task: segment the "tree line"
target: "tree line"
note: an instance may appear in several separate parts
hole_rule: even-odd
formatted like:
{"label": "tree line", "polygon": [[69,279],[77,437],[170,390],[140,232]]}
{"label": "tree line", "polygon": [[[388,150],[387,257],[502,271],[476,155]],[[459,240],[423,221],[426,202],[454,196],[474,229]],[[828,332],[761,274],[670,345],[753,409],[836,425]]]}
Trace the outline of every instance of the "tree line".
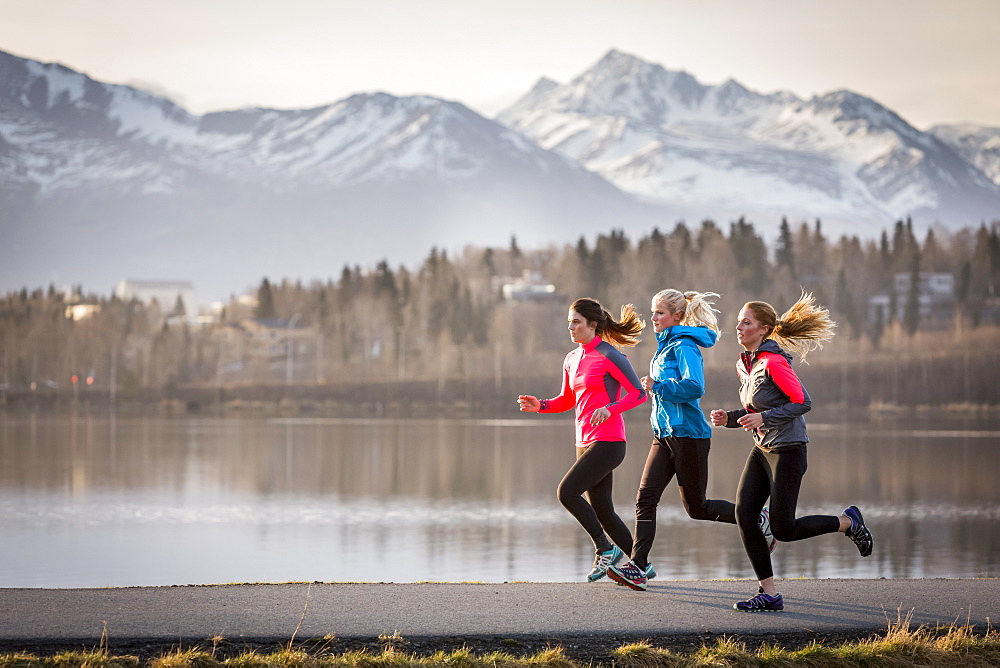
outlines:
{"label": "tree line", "polygon": [[[441,388],[454,381],[502,397],[519,383],[536,383],[524,391],[556,393],[560,361],[572,346],[565,328],[567,307],[577,296],[595,297],[614,313],[629,302],[646,314],[651,296],[663,288],[718,292],[723,338],[705,357],[707,369],[731,386],[730,370],[739,351],[731,331],[738,308],[751,298],[769,301],[782,313],[803,290],[813,292],[838,323],[838,334],[824,350],[812,353],[807,371],[822,390],[847,403],[998,404],[996,344],[1000,341],[1000,222],[950,233],[937,226],[918,237],[910,221],[899,221],[874,238],[826,238],[819,220],[793,225],[782,219],[776,239],[769,243],[748,220],[740,219],[724,228],[709,220],[691,228],[684,222],[631,239],[622,229],[560,246],[522,250],[514,237],[506,247],[467,247],[455,256],[435,247],[418,266],[344,266],[337,278],[308,283],[263,278],[251,300],[232,297],[215,323],[196,327],[175,305],[144,304],[74,289],[70,295],[53,288],[15,291],[0,297],[0,386],[7,392],[100,392],[118,401],[133,396],[167,396],[181,388],[228,388],[290,385],[329,389],[348,384],[424,383]],[[929,272],[951,276],[950,293],[929,304],[920,291],[921,277]],[[638,348],[627,351],[641,375],[655,346],[650,328]],[[503,290],[518,281],[553,286],[554,291],[530,293],[525,299]],[[75,302],[97,306],[90,318],[68,319],[66,306]]]}

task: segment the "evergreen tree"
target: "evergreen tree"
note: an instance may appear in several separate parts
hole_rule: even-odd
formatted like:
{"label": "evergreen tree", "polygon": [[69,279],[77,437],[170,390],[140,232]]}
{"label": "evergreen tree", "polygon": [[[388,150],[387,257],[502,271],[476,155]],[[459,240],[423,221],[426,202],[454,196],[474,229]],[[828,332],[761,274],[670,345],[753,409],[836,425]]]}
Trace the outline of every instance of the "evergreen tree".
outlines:
{"label": "evergreen tree", "polygon": [[673,278],[681,284],[686,284],[689,270],[688,263],[692,261],[690,257],[693,249],[692,235],[689,229],[683,221],[679,221],[670,235],[670,247],[672,252],[673,262]]}
{"label": "evergreen tree", "polygon": [[756,234],[753,224],[741,217],[737,222],[731,225],[730,240],[733,255],[737,260],[738,280],[742,287],[752,292],[758,292],[763,288],[768,274],[767,251],[762,238]]}
{"label": "evergreen tree", "polygon": [[254,312],[254,317],[258,319],[271,319],[275,317],[275,305],[272,287],[266,276],[262,281],[257,292],[257,303]]}
{"label": "evergreen tree", "polygon": [[674,275],[678,268],[670,260],[667,253],[667,241],[658,228],[654,228],[649,237],[640,240],[636,253],[636,261],[638,273],[638,279],[634,281],[637,285],[642,285],[647,293],[653,294],[671,283]]}
{"label": "evergreen tree", "polygon": [[377,265],[373,279],[373,290],[376,298],[386,297],[391,304],[395,305],[397,294],[396,282],[393,273],[386,260],[382,260]]}
{"label": "evergreen tree", "polygon": [[990,297],[996,297],[1000,286],[1000,231],[995,222],[988,236],[988,248],[990,275],[990,279],[987,292]]}
{"label": "evergreen tree", "polygon": [[185,306],[182,298],[180,294],[178,294],[172,312],[169,314],[173,317],[183,317],[187,315]]}
{"label": "evergreen tree", "polygon": [[578,240],[575,249],[576,258],[581,268],[588,266],[590,261],[590,252],[585,237],[581,236]]}
{"label": "evergreen tree", "polygon": [[790,227],[787,218],[783,217],[781,222],[777,246],[775,253],[775,263],[777,267],[787,267],[791,276],[795,278],[795,267],[794,244]]}
{"label": "evergreen tree", "polygon": [[955,289],[955,295],[960,327],[965,319],[969,316],[969,306],[968,301],[971,287],[972,269],[970,261],[966,261],[963,265],[958,278]]}
{"label": "evergreen tree", "polygon": [[692,249],[692,235],[689,229],[683,221],[679,221],[670,235],[672,240],[677,244],[680,251],[685,254]]}
{"label": "evergreen tree", "polygon": [[859,320],[851,289],[848,283],[845,268],[842,266],[838,273],[837,281],[835,289],[834,308],[849,325],[853,337],[857,337],[859,326]]}
{"label": "evergreen tree", "polygon": [[944,271],[944,259],[942,250],[933,229],[928,229],[923,246],[921,255],[922,259],[922,267],[924,271],[937,272]]}
{"label": "evergreen tree", "polygon": [[879,306],[876,311],[874,321],[872,325],[871,335],[871,339],[876,348],[878,347],[885,329],[886,323],[886,315],[883,307]]}
{"label": "evergreen tree", "polygon": [[918,253],[914,253],[911,261],[910,280],[904,310],[902,324],[907,334],[912,335],[917,331],[920,323],[920,257]]}
{"label": "evergreen tree", "polygon": [[522,272],[524,257],[522,252],[517,243],[516,235],[512,235],[510,241],[510,253],[511,275],[518,275]]}
{"label": "evergreen tree", "polygon": [[486,248],[483,254],[482,262],[486,272],[489,277],[495,277],[497,273],[494,258],[494,252],[492,248]]}

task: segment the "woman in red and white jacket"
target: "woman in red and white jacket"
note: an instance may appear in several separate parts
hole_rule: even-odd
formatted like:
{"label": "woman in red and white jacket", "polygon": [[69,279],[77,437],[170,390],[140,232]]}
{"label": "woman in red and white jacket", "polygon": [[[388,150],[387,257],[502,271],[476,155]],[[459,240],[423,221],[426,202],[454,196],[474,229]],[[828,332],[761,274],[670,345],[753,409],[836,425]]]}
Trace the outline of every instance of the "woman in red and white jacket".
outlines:
{"label": "woman in red and white jacket", "polygon": [[741,408],[728,411],[717,409],[710,413],[712,425],[743,429],[752,433],[755,444],[746,462],[737,490],[736,517],[743,544],[759,582],[759,594],[733,605],[736,610],[748,612],[783,610],[783,597],[776,591],[769,549],[759,523],[760,511],[770,495],[770,524],[773,535],[778,541],[795,541],[837,532],[845,533],[855,543],[864,558],[871,554],[874,541],[859,509],[852,505],[838,515],[795,516],[798,495],[807,466],[807,437],[804,415],[811,407],[811,398],[790,365],[792,357],[781,346],[791,348],[802,356],[831,338],[834,326],[826,309],[816,305],[811,294],[803,294],[795,304],[779,318],[772,305],[758,301],[749,302],[741,309],[736,327],[737,340],[745,350],[737,363]]}
{"label": "woman in red and white jacket", "polygon": [[582,298],[574,302],[568,311],[568,327],[571,339],[580,346],[566,355],[563,365],[562,389],[558,396],[543,401],[532,395],[520,395],[517,401],[522,412],[556,413],[576,408],[576,460],[559,485],[558,498],[589,534],[594,542],[596,555],[593,568],[587,578],[591,583],[605,577],[608,567],[621,561],[632,549],[632,533],[615,511],[612,498],[613,470],[625,460],[626,434],[622,413],[646,401],[646,393],[628,359],[616,346],[634,346],[645,323],[636,313],[632,305],[623,306],[618,321],[594,299]]}

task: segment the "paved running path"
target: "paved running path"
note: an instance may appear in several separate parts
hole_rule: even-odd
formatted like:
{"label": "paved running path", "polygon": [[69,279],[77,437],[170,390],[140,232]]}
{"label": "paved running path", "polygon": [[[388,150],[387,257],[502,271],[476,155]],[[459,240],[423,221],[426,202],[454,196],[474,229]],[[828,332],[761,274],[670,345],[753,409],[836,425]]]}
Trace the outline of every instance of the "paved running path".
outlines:
{"label": "paved running path", "polygon": [[733,602],[752,593],[756,584],[749,581],[653,581],[648,592],[636,592],[606,581],[595,583],[420,583],[416,584],[352,583],[194,586],[91,589],[0,589],[0,646],[6,651],[21,646],[73,643],[96,647],[106,626],[110,647],[125,641],[166,641],[189,646],[219,635],[230,641],[287,642],[294,634],[297,641],[332,634],[341,639],[375,639],[378,635],[397,633],[406,638],[502,637],[507,638],[605,636],[609,638],[656,638],[724,634],[746,636],[880,632],[902,615],[912,615],[912,626],[960,623],[995,627],[1000,619],[1000,579],[863,580],[855,579],[791,580],[778,582],[786,602],[785,613],[740,613],[730,609]]}

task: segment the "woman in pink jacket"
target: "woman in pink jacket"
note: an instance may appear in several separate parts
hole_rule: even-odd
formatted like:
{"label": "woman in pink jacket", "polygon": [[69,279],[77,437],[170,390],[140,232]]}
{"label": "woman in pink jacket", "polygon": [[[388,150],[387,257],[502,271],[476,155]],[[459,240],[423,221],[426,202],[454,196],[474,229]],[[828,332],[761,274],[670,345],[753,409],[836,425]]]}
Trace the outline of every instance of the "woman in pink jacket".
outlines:
{"label": "woman in pink jacket", "polygon": [[518,396],[520,411],[547,413],[563,412],[576,407],[576,460],[559,485],[558,498],[589,534],[594,542],[596,555],[593,568],[587,578],[591,583],[605,577],[608,567],[621,561],[632,549],[632,533],[615,511],[612,498],[612,472],[625,459],[626,437],[622,413],[646,401],[646,393],[628,359],[616,346],[634,346],[645,324],[631,305],[624,306],[618,321],[594,299],[582,298],[575,301],[568,311],[568,327],[571,338],[579,346],[566,355],[563,365],[562,389],[558,396],[543,400],[531,395]]}

